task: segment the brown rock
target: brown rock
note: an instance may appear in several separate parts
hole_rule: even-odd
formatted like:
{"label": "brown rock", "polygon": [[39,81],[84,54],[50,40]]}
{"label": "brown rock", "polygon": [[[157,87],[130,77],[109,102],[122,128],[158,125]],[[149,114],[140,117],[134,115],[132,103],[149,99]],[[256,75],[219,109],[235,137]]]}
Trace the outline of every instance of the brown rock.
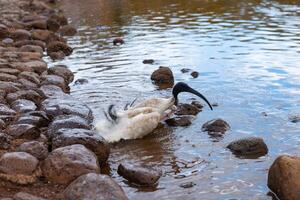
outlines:
{"label": "brown rock", "polygon": [[154,62],[154,60],[152,59],[145,59],[144,61],[143,59],[143,64],[153,64]]}
{"label": "brown rock", "polygon": [[63,51],[56,51],[58,52],[53,52],[49,53],[49,57],[53,60],[61,60],[65,58],[66,56]]}
{"label": "brown rock", "polygon": [[176,115],[197,115],[201,110],[197,107],[191,104],[180,104],[177,106],[177,110],[175,112]]}
{"label": "brown rock", "polygon": [[44,160],[48,155],[48,151],[47,146],[43,143],[35,141],[30,141],[32,142],[26,142],[22,144],[18,147],[17,147],[16,151],[25,152],[26,152],[32,155],[38,159],[40,160]]}
{"label": "brown rock", "polygon": [[199,72],[193,71],[191,74],[191,75],[193,78],[197,78],[199,76]]}
{"label": "brown rock", "polygon": [[5,129],[6,125],[4,121],[1,119],[0,120],[0,130],[1,130]]}
{"label": "brown rock", "polygon": [[76,28],[74,26],[70,25],[64,25],[66,26],[62,26],[59,31],[62,36],[74,36],[77,32]]}
{"label": "brown rock", "polygon": [[148,186],[156,184],[159,178],[161,177],[162,173],[162,172],[155,169],[153,169],[149,167],[145,167],[137,166],[131,164],[125,163],[127,164],[120,164],[118,167],[118,174],[122,176],[129,181],[139,185],[146,185]]}
{"label": "brown rock", "polygon": [[83,145],[77,144],[73,145],[59,148],[51,152],[44,162],[42,167],[43,173],[47,179],[55,183],[63,184],[67,184],[74,180],[81,175],[92,172],[99,173],[100,170],[97,159],[94,153],[86,149]]}
{"label": "brown rock", "polygon": [[216,119],[206,122],[202,127],[202,131],[206,131],[211,135],[213,135],[218,136],[223,134],[230,129],[230,127],[228,123],[222,119]]}
{"label": "brown rock", "polygon": [[67,200],[75,200],[73,199],[82,200],[88,199],[91,200],[126,200],[128,199],[125,194],[123,190],[113,179],[106,175],[97,174],[93,173],[89,173],[81,176],[74,181],[65,189],[64,194],[64,198]]}
{"label": "brown rock", "polygon": [[49,38],[52,33],[50,31],[46,30],[33,30],[32,33],[32,39],[36,40],[40,40],[46,42],[47,42]]}
{"label": "brown rock", "polygon": [[37,139],[40,135],[40,130],[36,127],[34,125],[26,124],[16,124],[14,125],[10,125],[8,128],[7,133],[11,136],[15,138],[24,139]]}
{"label": "brown rock", "polygon": [[47,29],[51,31],[55,32],[59,30],[60,26],[59,22],[56,22],[58,21],[52,18],[49,18],[47,21]]}
{"label": "brown rock", "polygon": [[12,81],[13,82],[17,80],[17,77],[13,75],[5,73],[1,73],[0,71],[0,81],[6,81],[7,82]]}
{"label": "brown rock", "polygon": [[170,68],[166,67],[158,67],[160,68],[156,70],[152,73],[151,78],[152,81],[161,88],[168,88],[173,86],[174,84],[174,79],[173,74]]}
{"label": "brown rock", "polygon": [[16,69],[10,68],[0,68],[0,73],[8,74],[16,76],[20,73],[20,71]]}
{"label": "brown rock", "polygon": [[42,56],[43,54],[43,48],[39,46],[31,45],[26,45],[22,46],[20,49],[19,47],[19,51],[24,52],[36,52],[41,54]]}
{"label": "brown rock", "polygon": [[26,79],[19,79],[18,82],[23,85],[23,88],[26,89],[30,90],[34,90],[39,87],[38,86],[38,85]]}
{"label": "brown rock", "polygon": [[277,158],[272,165],[269,170],[268,179],[268,187],[277,195],[279,199],[288,200],[298,200],[300,196],[300,157],[295,156],[291,156],[283,155]]}
{"label": "brown rock", "polygon": [[11,82],[0,81],[0,90],[2,90],[6,92],[7,93],[12,93],[16,92],[20,90],[21,85],[17,83]]}
{"label": "brown rock", "polygon": [[32,82],[36,84],[40,84],[40,78],[38,74],[33,72],[23,71],[25,72],[21,72],[18,77],[20,79],[27,79],[27,80]]}
{"label": "brown rock", "polygon": [[245,138],[234,141],[230,143],[227,147],[229,149],[235,154],[239,156],[244,156],[248,157],[248,156],[256,158],[264,155],[268,153],[268,148],[262,138],[254,137],[247,137],[249,138]]}
{"label": "brown rock", "polygon": [[41,96],[36,92],[32,90],[19,90],[21,91],[16,91],[18,92],[8,94],[6,98],[7,100],[10,104],[15,101],[19,99],[25,99],[30,100],[36,103],[37,105],[41,100]]}
{"label": "brown rock", "polygon": [[33,21],[27,23],[26,26],[31,29],[47,29],[47,21],[42,19]]}
{"label": "brown rock", "polygon": [[13,196],[14,200],[46,200],[46,199],[32,195],[28,193],[23,192],[19,192],[17,193]]}
{"label": "brown rock", "polygon": [[47,70],[47,64],[43,61],[29,61],[31,62],[27,62],[23,64],[28,68],[34,69],[33,70],[33,71],[39,74],[40,74],[45,71]]}
{"label": "brown rock", "polygon": [[37,52],[18,52],[19,60],[21,62],[36,61],[42,61],[41,56],[42,58],[42,54]]}
{"label": "brown rock", "polygon": [[21,29],[17,29],[19,30],[12,31],[10,34],[10,37],[15,40],[29,40],[31,37],[31,33],[29,31]]}
{"label": "brown rock", "polygon": [[66,83],[64,79],[60,76],[54,75],[45,75],[47,76],[43,76],[43,80],[41,84],[42,85],[55,85],[59,87],[65,92],[69,92],[69,88]]}
{"label": "brown rock", "polygon": [[1,133],[0,131],[0,149],[5,149],[3,150],[9,149],[11,142],[11,137],[8,135],[4,133]]}
{"label": "brown rock", "polygon": [[164,121],[170,126],[187,126],[191,125],[191,121],[192,117],[190,116],[182,116],[178,117],[174,117],[166,120]]}
{"label": "brown rock", "polygon": [[61,76],[65,80],[67,84],[71,83],[74,79],[74,76],[71,70],[66,67],[68,66],[62,65],[55,65],[57,66],[50,67],[48,70],[48,74],[53,75]]}
{"label": "brown rock", "polygon": [[37,107],[34,102],[29,100],[23,99],[19,99],[15,101],[11,104],[12,109],[19,113],[25,113],[31,111],[33,111],[37,109]]}
{"label": "brown rock", "polygon": [[192,101],[191,104],[192,105],[197,107],[198,109],[202,110],[203,106],[199,101]]}
{"label": "brown rock", "polygon": [[64,52],[65,55],[68,56],[72,53],[73,49],[65,43],[64,42],[56,41],[52,41],[54,42],[50,42],[47,46],[47,53],[48,55],[53,52],[57,52],[60,51]]}
{"label": "brown rock", "polygon": [[46,99],[47,98],[58,96],[59,97],[66,95],[62,90],[61,88],[55,85],[42,85],[40,88],[39,92],[42,96],[42,97]]}
{"label": "brown rock", "polygon": [[121,38],[115,38],[113,41],[114,46],[115,45],[120,44],[121,45],[125,43],[123,39]]}
{"label": "brown rock", "polygon": [[14,46],[17,47],[21,47],[27,45],[32,45],[41,47],[43,50],[46,48],[46,43],[40,40],[21,40],[23,41],[18,41],[14,43]]}
{"label": "brown rock", "polygon": [[5,25],[1,24],[0,25],[0,38],[5,38],[9,36],[9,32],[7,27]]}
{"label": "brown rock", "polygon": [[52,141],[52,148],[54,149],[65,146],[76,144],[81,144],[96,154],[100,163],[102,163],[106,162],[109,156],[110,151],[109,144],[96,132],[91,130],[75,128],[67,129],[62,128],[64,129],[60,129],[54,134],[55,136]]}
{"label": "brown rock", "polygon": [[68,20],[67,19],[64,15],[60,13],[61,14],[54,14],[50,16],[50,19],[57,21],[61,26],[67,25],[68,24]]}
{"label": "brown rock", "polygon": [[3,104],[0,104],[0,115],[15,115],[16,113],[14,110],[10,109],[7,105]]}

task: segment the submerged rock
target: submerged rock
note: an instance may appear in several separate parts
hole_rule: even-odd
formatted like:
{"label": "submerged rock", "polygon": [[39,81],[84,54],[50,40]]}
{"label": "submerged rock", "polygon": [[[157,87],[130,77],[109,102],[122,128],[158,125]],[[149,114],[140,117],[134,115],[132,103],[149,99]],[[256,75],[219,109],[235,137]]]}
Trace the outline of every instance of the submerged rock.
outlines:
{"label": "submerged rock", "polygon": [[156,184],[159,178],[161,177],[162,173],[162,172],[152,168],[148,167],[142,167],[126,163],[124,164],[119,164],[117,173],[129,181],[136,184],[141,185],[150,186]]}
{"label": "submerged rock", "polygon": [[116,183],[113,179],[106,175],[97,174],[93,173],[89,173],[81,176],[74,181],[65,189],[64,194],[64,198],[67,200],[75,200],[73,199],[82,200],[118,200],[126,200],[128,199],[122,188]]}
{"label": "submerged rock", "polygon": [[173,86],[174,84],[174,77],[172,72],[170,68],[168,67],[158,67],[160,68],[156,70],[152,73],[151,78],[152,81],[161,88],[169,88]]}
{"label": "submerged rock", "polygon": [[269,170],[268,177],[268,187],[277,195],[279,199],[290,200],[298,200],[300,196],[300,157],[295,156],[291,156],[283,155],[277,158],[272,165]]}
{"label": "submerged rock", "polygon": [[294,115],[295,116],[290,116],[289,118],[290,122],[295,123],[296,123],[300,122],[300,116]]}
{"label": "submerged rock", "polygon": [[199,76],[199,72],[193,71],[191,74],[191,75],[193,78],[197,78]]}
{"label": "submerged rock", "polygon": [[45,159],[48,155],[48,150],[47,146],[43,143],[36,141],[32,141],[30,142],[26,142],[17,147],[17,149],[15,150],[22,152],[26,152],[32,155],[38,159],[41,160]]}
{"label": "submerged rock", "polygon": [[83,78],[79,78],[81,79],[77,79],[75,82],[75,85],[80,85],[88,83],[88,80]]}
{"label": "submerged rock", "polygon": [[176,115],[196,115],[202,110],[197,107],[197,106],[190,104],[179,104],[177,107],[177,108],[175,112]]}
{"label": "submerged rock", "polygon": [[143,59],[143,64],[153,64],[154,62],[154,60],[152,59],[145,59],[144,61]]}
{"label": "submerged rock", "polygon": [[234,141],[230,143],[227,147],[229,149],[235,154],[239,156],[244,156],[259,157],[264,155],[268,153],[268,148],[262,138],[254,137],[247,137],[249,138],[245,138]]}
{"label": "submerged rock", "polygon": [[114,46],[115,45],[120,44],[121,45],[125,43],[123,39],[121,38],[115,38],[113,41]]}
{"label": "submerged rock", "polygon": [[181,69],[182,74],[183,73],[187,73],[191,71],[192,70],[188,68],[185,68]]}
{"label": "submerged rock", "polygon": [[205,123],[202,127],[202,131],[206,131],[209,134],[213,136],[220,136],[224,134],[224,133],[230,129],[230,127],[228,123],[222,119],[214,119]]}
{"label": "submerged rock", "polygon": [[96,155],[82,145],[77,144],[74,145],[63,147],[56,149],[50,153],[50,154],[45,160],[42,166],[42,171],[46,178],[54,183],[67,184],[74,180],[81,175],[93,172],[98,174],[100,171]]}
{"label": "submerged rock", "polygon": [[166,123],[170,126],[187,126],[191,125],[192,121],[191,123],[192,117],[190,116],[178,116],[180,117],[175,117],[165,120]]}

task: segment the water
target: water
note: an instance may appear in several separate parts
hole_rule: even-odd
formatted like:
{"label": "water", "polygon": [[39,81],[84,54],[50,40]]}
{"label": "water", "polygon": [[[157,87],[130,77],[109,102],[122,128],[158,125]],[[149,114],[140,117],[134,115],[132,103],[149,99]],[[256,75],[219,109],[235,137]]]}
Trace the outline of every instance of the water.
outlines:
{"label": "water", "polygon": [[[64,0],[61,6],[74,25],[79,29],[77,36],[67,38],[70,44],[75,49],[74,53],[63,61],[55,63],[67,64],[75,74],[75,78],[85,78],[89,80],[89,84],[72,86],[72,95],[85,102],[93,109],[96,119],[103,118],[102,112],[111,102],[121,106],[137,97],[141,100],[150,96],[170,96],[170,90],[158,90],[150,81],[150,74],[160,66],[169,66],[173,71],[176,81],[183,81],[200,90],[212,102],[216,102],[219,106],[212,112],[206,107],[188,128],[180,128],[168,129],[140,140],[129,141],[113,145],[107,172],[123,187],[130,199],[216,199],[220,200],[239,199],[272,199],[268,196],[267,179],[268,168],[276,157],[281,154],[299,154],[300,136],[300,125],[289,122],[288,117],[300,113],[300,65],[300,1],[294,0],[189,0],[154,0],[150,1],[142,0],[90,0],[80,1]],[[131,185],[116,173],[118,164],[125,161],[156,166],[164,170],[164,175],[160,180],[158,186],[153,188],[139,188]],[[225,148],[230,141],[248,136],[263,137],[269,148],[269,154],[258,159],[238,159]],[[224,118],[231,126],[231,130],[222,138],[217,141],[201,131],[202,123],[214,118]],[[200,75],[195,79],[188,74],[181,73],[182,67],[198,71]],[[113,46],[111,41],[116,37],[124,37],[125,45]],[[179,185],[193,181],[196,185],[190,188],[183,188]],[[141,64],[144,59],[155,59],[155,65]],[[181,95],[180,102],[189,102],[190,95]]]}

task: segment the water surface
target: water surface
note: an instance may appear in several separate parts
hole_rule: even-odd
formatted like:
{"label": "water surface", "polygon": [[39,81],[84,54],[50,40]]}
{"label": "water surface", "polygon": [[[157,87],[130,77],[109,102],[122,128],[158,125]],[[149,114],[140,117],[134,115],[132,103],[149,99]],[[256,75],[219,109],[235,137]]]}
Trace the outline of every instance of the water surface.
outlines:
{"label": "water surface", "polygon": [[[75,36],[68,38],[70,45],[75,48],[74,53],[64,60],[56,63],[67,64],[74,73],[76,78],[85,78],[90,81],[86,85],[72,85],[72,94],[77,98],[87,103],[93,110],[96,120],[103,117],[102,110],[112,103],[117,104],[120,108],[137,97],[138,101],[151,96],[170,96],[170,90],[158,90],[150,81],[150,74],[160,66],[169,66],[173,71],[176,81],[183,81],[198,89],[211,101],[219,104],[212,112],[206,106],[188,128],[176,128],[150,135],[144,139],[125,142],[113,146],[109,164],[110,170],[106,171],[123,187],[130,199],[219,199],[272,199],[268,196],[267,179],[268,168],[276,157],[281,154],[299,154],[300,146],[300,125],[291,123],[288,119],[291,115],[300,114],[300,58],[300,1],[294,0],[165,0],[109,0],[64,0],[61,7],[80,32]],[[165,171],[156,188],[139,188],[131,185],[116,173],[117,165],[124,161],[155,166]],[[263,137],[269,148],[269,154],[257,159],[242,159],[234,157],[225,147],[230,141],[249,136]],[[231,130],[218,140],[211,138],[205,133],[201,132],[202,123],[215,118],[224,118],[231,126]],[[199,77],[194,79],[190,75],[181,73],[181,68],[189,68],[199,72]],[[116,37],[124,37],[125,45],[113,46],[111,41]],[[192,96],[181,94],[180,102],[189,102]],[[193,181],[196,185],[190,188],[183,188],[179,185]],[[141,62],[145,59],[155,59],[154,65],[146,65]]]}

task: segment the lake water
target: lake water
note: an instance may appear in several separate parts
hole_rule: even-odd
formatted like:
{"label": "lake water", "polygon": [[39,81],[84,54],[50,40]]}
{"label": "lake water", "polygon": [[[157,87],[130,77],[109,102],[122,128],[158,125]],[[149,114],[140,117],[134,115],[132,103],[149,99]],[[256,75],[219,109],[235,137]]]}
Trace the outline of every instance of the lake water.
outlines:
{"label": "lake water", "polygon": [[[227,200],[254,199],[258,200],[273,199],[268,195],[267,180],[268,168],[279,154],[299,154],[300,146],[300,124],[289,122],[289,117],[300,113],[300,1],[294,0],[177,0],[76,0],[63,0],[61,7],[70,20],[78,29],[78,35],[68,38],[69,44],[74,48],[74,54],[62,61],[54,62],[68,65],[75,74],[75,79],[84,78],[88,80],[88,84],[71,86],[72,94],[81,101],[86,102],[93,110],[96,120],[103,118],[103,111],[111,102],[121,107],[136,98],[140,100],[152,96],[170,96],[171,90],[159,90],[151,83],[150,74],[160,66],[168,66],[172,69],[176,81],[183,81],[200,91],[213,103],[219,103],[212,112],[206,106],[197,116],[192,125],[186,128],[174,128],[151,135],[143,139],[124,142],[113,145],[108,168],[102,171],[110,174],[124,189],[130,199],[184,199]],[[117,165],[124,161],[155,166],[163,170],[164,174],[156,188],[139,188],[128,183],[116,173]],[[231,141],[248,136],[263,137],[269,148],[268,155],[255,159],[239,159],[224,147]],[[215,118],[222,118],[230,124],[231,130],[218,140],[201,131],[202,123]],[[199,78],[192,78],[189,73],[182,74],[181,68],[189,68],[199,72]],[[125,45],[114,46],[111,41],[116,37],[124,37]],[[190,102],[191,95],[180,95],[180,102]],[[143,59],[155,59],[154,65],[142,64]],[[184,188],[179,186],[193,181],[194,187]]]}

